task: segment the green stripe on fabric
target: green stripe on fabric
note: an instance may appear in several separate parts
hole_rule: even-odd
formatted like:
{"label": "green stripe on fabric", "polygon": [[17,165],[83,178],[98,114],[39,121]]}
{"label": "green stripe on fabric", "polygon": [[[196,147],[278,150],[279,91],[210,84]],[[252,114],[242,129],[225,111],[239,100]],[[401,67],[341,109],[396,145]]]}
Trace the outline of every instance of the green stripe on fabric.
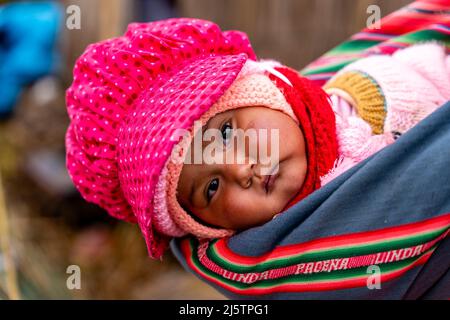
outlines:
{"label": "green stripe on fabric", "polygon": [[316,74],[331,72],[336,72],[338,71],[347,65],[356,60],[358,60],[358,58],[352,58],[354,59],[349,59],[342,61],[338,63],[328,65],[319,67],[317,68],[307,68],[301,71],[301,74],[305,76]]}
{"label": "green stripe on fabric", "polygon": [[436,238],[444,232],[449,227],[445,227],[436,231],[425,233],[411,237],[406,237],[401,239],[366,245],[352,246],[337,249],[318,251],[285,257],[262,262],[249,266],[236,264],[227,260],[216,251],[214,245],[210,245],[206,252],[208,258],[224,269],[239,273],[250,272],[262,272],[270,270],[289,266],[297,264],[327,260],[346,258],[365,255],[372,254],[416,246],[430,241]]}
{"label": "green stripe on fabric", "polygon": [[[450,36],[440,31],[430,29],[426,29],[395,37],[386,42],[375,40],[351,40],[341,44],[324,54],[323,57],[338,57],[341,55],[359,53],[369,48],[377,45],[389,44],[401,43],[414,44],[420,42],[433,40],[443,42],[448,47],[450,47]],[[358,57],[353,59],[347,59],[340,62],[323,66],[317,68],[307,67],[301,71],[301,75],[308,76],[323,73],[332,72],[336,72],[338,71],[350,63],[359,59]]]}
{"label": "green stripe on fabric", "polygon": [[376,45],[380,43],[382,41],[378,40],[349,40],[335,47],[323,55],[325,56],[323,57],[338,56],[342,54],[348,54],[353,53],[360,52]]}
{"label": "green stripe on fabric", "polygon": [[443,42],[446,46],[450,46],[450,35],[435,30],[425,29],[427,30],[422,30],[403,35],[404,36],[399,36],[389,41],[388,43],[392,42],[395,43],[395,42],[412,44],[424,41],[429,41],[434,40]]}
{"label": "green stripe on fabric", "polygon": [[[238,289],[255,288],[263,288],[272,287],[283,284],[309,283],[313,284],[314,282],[330,280],[338,280],[342,281],[362,276],[370,276],[367,272],[367,267],[363,267],[345,270],[338,270],[331,272],[326,272],[311,274],[288,275],[282,278],[262,280],[249,284],[228,279],[215,273],[203,266],[194,251],[191,252],[192,261],[198,269],[205,274],[219,281],[219,282]],[[437,244],[420,255],[403,260],[386,264],[382,264],[378,265],[382,273],[392,272],[408,266],[412,264],[422,256],[436,248]],[[196,246],[191,238],[191,249]]]}

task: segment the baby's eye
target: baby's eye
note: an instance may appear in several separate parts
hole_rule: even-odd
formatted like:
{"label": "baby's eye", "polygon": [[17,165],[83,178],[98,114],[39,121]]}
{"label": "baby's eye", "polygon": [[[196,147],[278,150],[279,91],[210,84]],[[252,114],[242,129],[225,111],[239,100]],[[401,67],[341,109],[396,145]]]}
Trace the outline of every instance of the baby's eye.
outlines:
{"label": "baby's eye", "polygon": [[206,195],[208,202],[209,202],[214,195],[218,189],[219,185],[219,181],[216,177],[215,179],[211,180],[207,188]]}
{"label": "baby's eye", "polygon": [[223,142],[224,144],[228,144],[230,139],[231,139],[232,135],[232,129],[233,131],[232,125],[230,121],[228,121],[222,126],[221,131]]}

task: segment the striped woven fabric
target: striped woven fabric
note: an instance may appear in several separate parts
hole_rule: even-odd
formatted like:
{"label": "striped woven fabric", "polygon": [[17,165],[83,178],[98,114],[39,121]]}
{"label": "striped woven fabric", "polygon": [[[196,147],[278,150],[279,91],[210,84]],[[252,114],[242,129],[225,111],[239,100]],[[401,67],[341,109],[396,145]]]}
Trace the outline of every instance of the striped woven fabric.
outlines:
{"label": "striped woven fabric", "polygon": [[[173,251],[184,267],[231,298],[321,298],[379,298],[421,298],[439,283],[447,283],[438,292],[450,294],[450,236],[450,192],[448,167],[450,136],[450,124],[444,120],[450,118],[450,102],[438,113],[429,122],[415,128],[367,164],[363,163],[345,173],[310,197],[300,206],[270,222],[273,234],[267,225],[234,237],[209,241],[186,238],[175,240],[171,243]],[[307,66],[301,73],[322,85],[342,67],[355,60],[373,54],[391,54],[396,50],[424,40],[439,40],[450,49],[450,0],[415,1],[381,20],[380,30],[365,29]],[[379,269],[383,290],[368,290],[368,270],[372,267]],[[428,171],[423,176],[416,170],[426,170],[432,161],[437,172]],[[413,167],[413,173],[403,174]],[[400,198],[394,193],[402,193]]]}
{"label": "striped woven fabric", "polygon": [[447,236],[450,231],[450,214],[415,223],[373,231],[322,238],[303,243],[278,247],[264,255],[255,257],[243,256],[237,254],[228,248],[226,239],[221,239],[210,242],[191,239],[182,241],[181,248],[189,267],[209,281],[237,294],[257,295],[278,292],[324,291],[367,286],[367,267],[375,265],[384,265],[380,281],[385,282],[400,276],[413,267],[425,263],[434,251],[437,243]]}
{"label": "striped woven fabric", "polygon": [[417,1],[383,18],[379,29],[365,28],[360,32],[352,36],[349,40],[342,43],[308,65],[301,72],[303,75],[321,85],[322,85],[338,71],[348,64],[358,59],[375,54],[391,54],[397,50],[422,41],[431,40],[439,41],[445,44],[450,52],[450,0],[429,0],[427,1]]}

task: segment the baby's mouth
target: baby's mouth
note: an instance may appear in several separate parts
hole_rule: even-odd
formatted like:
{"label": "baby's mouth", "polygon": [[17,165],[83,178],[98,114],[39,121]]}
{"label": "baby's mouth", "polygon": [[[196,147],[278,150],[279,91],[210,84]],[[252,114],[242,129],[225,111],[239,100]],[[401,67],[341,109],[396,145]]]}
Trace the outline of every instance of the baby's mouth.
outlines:
{"label": "baby's mouth", "polygon": [[265,175],[263,181],[262,179],[262,184],[266,194],[270,193],[274,188],[274,186],[275,182],[279,175],[279,170],[275,170],[275,169],[279,169],[275,166],[269,173],[268,175]]}

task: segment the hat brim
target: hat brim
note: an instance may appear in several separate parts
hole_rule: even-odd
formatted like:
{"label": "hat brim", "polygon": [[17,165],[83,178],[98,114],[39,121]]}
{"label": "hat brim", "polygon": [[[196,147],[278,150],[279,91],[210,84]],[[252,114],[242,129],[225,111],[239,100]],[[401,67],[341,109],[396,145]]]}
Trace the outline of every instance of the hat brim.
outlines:
{"label": "hat brim", "polygon": [[224,93],[234,81],[248,58],[247,54],[242,53],[235,55],[207,55],[189,59],[184,63],[158,75],[138,99],[134,110],[128,114],[122,123],[117,137],[118,141],[117,157],[119,168],[119,177],[125,197],[131,206],[145,238],[150,256],[157,258],[161,256],[165,246],[164,236],[156,231],[152,223],[154,212],[153,202],[155,187],[163,168],[170,156],[173,148],[182,138],[179,133],[180,129],[189,130],[194,124]]}

